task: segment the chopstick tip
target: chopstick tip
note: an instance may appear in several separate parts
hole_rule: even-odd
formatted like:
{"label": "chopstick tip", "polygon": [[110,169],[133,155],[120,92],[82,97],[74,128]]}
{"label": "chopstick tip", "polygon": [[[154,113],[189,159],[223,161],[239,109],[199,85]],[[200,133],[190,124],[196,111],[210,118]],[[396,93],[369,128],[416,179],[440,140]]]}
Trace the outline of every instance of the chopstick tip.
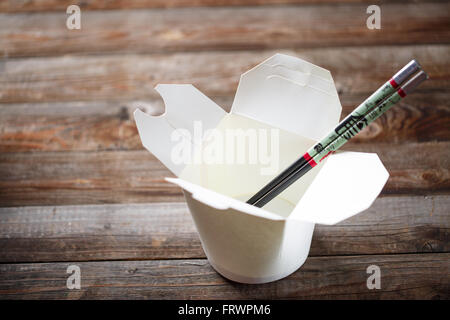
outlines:
{"label": "chopstick tip", "polygon": [[416,66],[418,70],[422,69],[422,67],[420,63],[415,59],[412,59],[410,63]]}
{"label": "chopstick tip", "polygon": [[404,93],[408,94],[415,90],[417,86],[418,86],[423,82],[429,78],[427,73],[425,71],[421,70],[402,86],[401,88]]}

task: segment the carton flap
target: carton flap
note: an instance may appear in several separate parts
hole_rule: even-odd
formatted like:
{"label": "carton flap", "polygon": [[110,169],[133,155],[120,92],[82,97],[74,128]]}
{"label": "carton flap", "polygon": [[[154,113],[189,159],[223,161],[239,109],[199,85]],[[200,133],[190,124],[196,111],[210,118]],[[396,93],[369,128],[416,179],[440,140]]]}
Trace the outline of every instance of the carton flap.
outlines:
{"label": "carton flap", "polygon": [[[196,143],[194,129],[196,121],[202,126],[202,131],[214,128],[226,114],[224,110],[198,90],[194,86],[183,84],[160,84],[155,88],[161,95],[165,104],[165,113],[160,116],[152,116],[145,113],[138,109],[134,113],[135,120],[142,143],[145,148],[152,153],[170,170],[178,176],[181,172],[187,163],[175,163],[172,156],[175,146],[183,142],[191,144]],[[178,129],[185,129],[182,131],[175,131]],[[196,137],[201,139],[204,137]]]}
{"label": "carton flap", "polygon": [[339,152],[329,157],[327,161],[292,213],[290,218],[308,221],[323,224],[335,224],[356,214],[369,208],[380,192],[385,184],[389,176],[387,171],[376,154],[370,153],[346,152]]}
{"label": "carton flap", "polygon": [[329,71],[301,59],[281,54],[277,54],[242,75],[233,104],[231,112],[242,115],[315,140],[319,140],[331,130],[338,123],[341,111],[341,107],[333,79]]}
{"label": "carton flap", "polygon": [[285,220],[285,218],[262,209],[232,198],[228,196],[224,195],[190,182],[177,178],[166,178],[166,180],[172,183],[177,185],[186,191],[192,194],[193,198],[211,207],[221,210],[225,210],[230,208],[249,214],[265,218],[272,220]]}

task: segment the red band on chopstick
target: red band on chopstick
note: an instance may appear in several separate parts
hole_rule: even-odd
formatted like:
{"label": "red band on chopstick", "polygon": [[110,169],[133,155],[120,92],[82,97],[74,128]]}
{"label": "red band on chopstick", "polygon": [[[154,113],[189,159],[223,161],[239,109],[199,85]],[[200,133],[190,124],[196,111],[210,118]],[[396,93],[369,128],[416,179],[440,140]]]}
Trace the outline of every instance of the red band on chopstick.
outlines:
{"label": "red band on chopstick", "polygon": [[399,95],[403,98],[407,95],[406,94],[400,87],[397,91]]}
{"label": "red band on chopstick", "polygon": [[394,89],[398,87],[398,85],[394,79],[392,78],[389,82]]}
{"label": "red band on chopstick", "polygon": [[307,153],[306,152],[303,156],[304,159],[308,162],[311,167],[313,167],[317,165],[317,164],[311,156]]}
{"label": "red band on chopstick", "polygon": [[330,155],[330,154],[334,152],[332,151],[328,152],[323,158],[321,158],[319,162],[320,162]]}

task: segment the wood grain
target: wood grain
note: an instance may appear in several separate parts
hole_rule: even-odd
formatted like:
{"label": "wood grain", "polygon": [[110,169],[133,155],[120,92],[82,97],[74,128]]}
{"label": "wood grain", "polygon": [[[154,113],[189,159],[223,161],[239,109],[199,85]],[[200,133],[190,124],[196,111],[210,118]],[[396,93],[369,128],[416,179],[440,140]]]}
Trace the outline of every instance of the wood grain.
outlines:
{"label": "wood grain", "polygon": [[[382,12],[382,30],[369,30],[366,26],[368,0],[148,0],[110,1],[0,0],[0,207],[0,291],[0,299],[348,299],[450,299],[449,267],[450,144],[450,2],[437,0],[380,1]],[[351,141],[345,149],[378,153],[391,176],[382,194],[367,211],[334,226],[316,226],[309,258],[301,269],[283,280],[263,285],[249,286],[230,282],[216,273],[207,262],[180,190],[162,179],[172,174],[141,146],[132,115],[134,108],[140,107],[152,114],[161,114],[165,106],[153,88],[157,83],[191,83],[228,110],[241,74],[277,52],[297,56],[330,70],[335,80],[345,115],[410,59],[417,58],[431,77],[418,91]],[[82,30],[67,30],[65,10],[69,4],[79,4],[82,11]],[[73,264],[81,266],[82,290],[66,289],[67,267]],[[381,267],[381,290],[367,290],[368,265]]]}
{"label": "wood grain", "polygon": [[83,12],[81,30],[70,30],[66,28],[67,15],[63,12],[53,13],[19,14],[0,14],[0,47],[5,57],[61,55],[79,53],[120,52],[147,53],[152,52],[254,49],[322,47],[339,46],[427,44],[434,43],[448,43],[450,39],[450,4],[446,2],[439,3],[387,3],[382,5],[382,30],[371,30],[366,27],[367,12],[367,4],[304,6],[293,6],[188,8],[164,10],[145,10],[93,11]]}
{"label": "wood grain", "polygon": [[450,184],[450,149],[445,145],[449,142],[435,143],[385,144],[355,144],[350,142],[349,144],[343,147],[344,150],[377,153],[383,163],[391,175],[383,191],[384,194],[412,194],[417,193],[426,194],[436,192],[448,193]]}
{"label": "wood grain", "polygon": [[[119,203],[137,203],[183,201],[182,194],[179,188],[165,181],[164,177],[173,175],[145,149],[140,151],[76,152],[0,153],[0,206],[51,205]],[[426,143],[394,144],[350,144],[344,149],[365,152],[376,152],[390,173],[390,178],[383,190],[383,194],[424,194],[449,193],[450,187],[449,142],[430,142]]]}
{"label": "wood grain", "polygon": [[[312,257],[296,272],[290,276],[279,281],[261,285],[248,285],[231,282],[217,274],[205,260],[116,261],[96,262],[76,262],[81,270],[81,290],[68,290],[66,286],[68,275],[66,271],[70,263],[16,264],[0,264],[0,298],[5,299],[192,299],[448,299],[450,290],[449,285],[449,253],[440,254],[417,254],[380,256]],[[369,265],[378,265],[381,271],[381,290],[369,290],[366,285],[368,275],[366,271]]]}
{"label": "wood grain", "polygon": [[[376,121],[372,123],[359,134],[352,139],[352,143],[396,143],[415,142],[438,141],[448,141],[450,137],[450,106],[448,102],[450,98],[445,94],[433,91],[434,92],[427,92],[415,93],[406,99],[402,100],[393,108],[384,114]],[[366,95],[341,95],[340,99],[343,108],[342,115],[345,116],[352,112],[360,103],[366,99]]]}
{"label": "wood grain", "polygon": [[95,152],[56,152],[34,153],[0,154],[0,172],[4,177],[0,183],[0,205],[10,205],[66,204],[121,203],[172,201],[182,201],[181,191],[164,180],[165,176],[171,176],[170,172],[146,150],[141,151]]}
{"label": "wood grain", "polygon": [[[144,204],[92,205],[0,208],[0,263],[65,261],[181,259],[179,258],[205,258],[196,230],[185,203],[150,203]],[[316,226],[309,256],[338,255],[391,254],[407,253],[450,252],[450,220],[448,216],[448,208],[450,204],[450,196],[403,196],[378,198],[369,210],[334,226]]]}
{"label": "wood grain", "polygon": [[[373,4],[373,0],[119,0],[115,1],[101,0],[85,0],[81,1],[65,0],[30,0],[26,1],[8,0],[0,1],[0,12],[30,12],[53,11],[61,11],[65,12],[66,8],[70,5],[75,4],[79,6],[81,10],[96,10],[127,9],[150,8],[196,7],[199,6],[239,6],[262,5],[295,4],[322,4],[365,3]],[[391,2],[406,2],[403,0],[378,0],[376,4]],[[415,0],[415,2],[436,2],[440,0]]]}
{"label": "wood grain", "polygon": [[35,151],[50,151],[71,150],[86,151],[109,150],[138,150],[143,149],[137,130],[132,112],[138,107],[151,114],[159,113],[163,110],[163,106],[158,106],[158,101],[151,101],[152,105],[147,102],[107,102],[101,101],[97,102],[40,103],[36,104],[19,104],[1,105],[0,110],[0,152]]}
{"label": "wood grain", "polygon": [[[0,152],[51,151],[71,150],[78,151],[131,150],[139,150],[143,149],[134,121],[133,112],[136,108],[140,108],[153,115],[162,114],[165,109],[161,100],[152,99],[147,101],[118,101],[41,103],[5,104],[0,106]],[[415,94],[407,99],[401,101],[398,105],[351,140],[355,143],[404,143],[411,142],[444,141],[450,137],[450,92],[425,92]],[[360,95],[342,95],[341,100],[343,107],[342,115],[346,116],[357,105],[367,97]],[[233,97],[212,98],[229,112]]]}
{"label": "wood grain", "polygon": [[[70,56],[47,58],[11,59],[0,61],[0,103],[44,102],[118,100],[141,100],[160,98],[153,88],[157,83],[191,83],[208,96],[215,97],[234,96],[241,74],[277,52],[265,51],[252,52],[245,51],[239,52],[184,53],[157,55]],[[432,46],[405,46],[311,49],[294,50],[281,52],[302,58],[331,71],[339,94],[370,94],[409,61],[414,58],[418,59],[431,78],[420,87],[419,91],[447,91],[450,86],[450,45],[434,45]]]}

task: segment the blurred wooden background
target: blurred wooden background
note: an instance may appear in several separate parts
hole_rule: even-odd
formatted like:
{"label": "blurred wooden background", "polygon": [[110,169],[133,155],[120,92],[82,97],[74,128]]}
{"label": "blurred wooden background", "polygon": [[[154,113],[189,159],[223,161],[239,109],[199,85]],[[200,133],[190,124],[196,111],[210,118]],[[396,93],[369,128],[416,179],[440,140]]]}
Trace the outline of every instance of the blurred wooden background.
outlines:
{"label": "blurred wooden background", "polygon": [[[399,298],[448,299],[450,290],[449,266],[450,188],[450,6],[448,1],[290,0],[146,0],[110,1],[2,0],[0,8],[0,207],[0,298],[86,299],[91,298],[290,298]],[[215,273],[206,260],[180,190],[162,179],[171,175],[152,155],[142,148],[131,112],[138,106],[155,115],[164,111],[164,106],[153,87],[158,83],[191,83],[229,111],[240,74],[276,52],[282,52],[300,57],[330,70],[336,82],[345,115],[410,59],[417,58],[432,78],[417,91],[351,141],[345,149],[378,153],[391,176],[381,195],[370,209],[333,227],[317,226],[308,260],[300,270],[283,280],[263,285],[243,285],[230,282]],[[66,268],[72,264],[81,266],[82,290],[68,290]],[[69,4],[79,4],[81,9],[81,30],[68,30],[66,9]],[[381,267],[382,290],[368,290],[366,268],[373,264]],[[366,8],[371,4],[381,5],[381,30],[368,30]]]}

